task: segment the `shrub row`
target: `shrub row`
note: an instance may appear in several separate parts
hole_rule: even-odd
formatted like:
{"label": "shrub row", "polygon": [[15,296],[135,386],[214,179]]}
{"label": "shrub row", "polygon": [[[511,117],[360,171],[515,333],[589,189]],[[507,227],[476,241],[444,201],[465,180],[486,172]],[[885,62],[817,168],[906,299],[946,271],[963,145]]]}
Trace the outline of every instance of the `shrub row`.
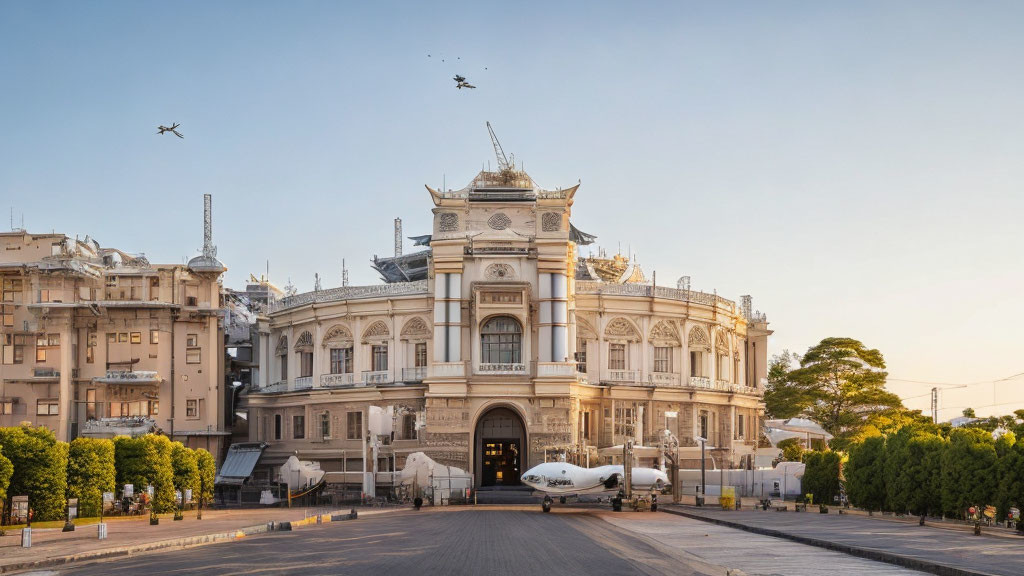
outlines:
{"label": "shrub row", "polygon": [[51,431],[41,427],[20,426],[0,429],[0,503],[9,506],[9,498],[16,495],[27,495],[36,520],[58,520],[64,518],[67,498],[79,498],[79,517],[99,516],[103,492],[114,492],[125,484],[133,484],[139,491],[149,484],[155,488],[151,508],[158,513],[174,511],[175,507],[174,491],[193,490],[193,500],[209,501],[213,498],[214,458],[207,450],[189,448],[164,436],[152,434],[136,437],[119,436],[112,439],[77,438],[70,443],[58,442]]}

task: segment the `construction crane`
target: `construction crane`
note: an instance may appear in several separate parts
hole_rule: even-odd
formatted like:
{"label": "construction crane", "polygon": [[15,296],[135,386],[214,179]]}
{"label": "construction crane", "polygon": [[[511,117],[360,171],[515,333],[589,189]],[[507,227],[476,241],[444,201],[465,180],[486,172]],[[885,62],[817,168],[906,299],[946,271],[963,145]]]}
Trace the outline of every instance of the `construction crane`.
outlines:
{"label": "construction crane", "polygon": [[486,123],[494,148],[500,173],[501,172],[511,169],[510,163],[505,155],[501,146],[495,134],[491,125],[488,120]]}

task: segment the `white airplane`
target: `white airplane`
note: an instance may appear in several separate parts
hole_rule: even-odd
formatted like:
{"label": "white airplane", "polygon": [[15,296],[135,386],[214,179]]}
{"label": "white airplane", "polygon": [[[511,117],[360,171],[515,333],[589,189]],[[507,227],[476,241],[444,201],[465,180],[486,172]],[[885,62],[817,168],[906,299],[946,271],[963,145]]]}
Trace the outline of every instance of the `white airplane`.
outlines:
{"label": "white airplane", "polygon": [[[526,472],[521,479],[523,483],[545,494],[543,510],[548,513],[552,502],[551,495],[558,495],[563,504],[566,496],[617,491],[621,488],[624,472],[622,465],[607,465],[594,468],[585,468],[567,463],[549,462],[537,465]],[[631,471],[633,489],[659,491],[670,484],[667,474],[663,471],[651,468],[633,467]]]}

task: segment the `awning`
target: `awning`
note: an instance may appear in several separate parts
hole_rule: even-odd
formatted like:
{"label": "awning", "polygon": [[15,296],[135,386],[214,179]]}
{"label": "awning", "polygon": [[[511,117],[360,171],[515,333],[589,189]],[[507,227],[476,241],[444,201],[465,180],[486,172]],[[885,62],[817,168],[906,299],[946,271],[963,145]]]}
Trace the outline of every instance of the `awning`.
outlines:
{"label": "awning", "polygon": [[215,480],[215,485],[241,485],[250,477],[255,466],[268,444],[261,442],[254,443],[238,443],[230,445],[227,456]]}

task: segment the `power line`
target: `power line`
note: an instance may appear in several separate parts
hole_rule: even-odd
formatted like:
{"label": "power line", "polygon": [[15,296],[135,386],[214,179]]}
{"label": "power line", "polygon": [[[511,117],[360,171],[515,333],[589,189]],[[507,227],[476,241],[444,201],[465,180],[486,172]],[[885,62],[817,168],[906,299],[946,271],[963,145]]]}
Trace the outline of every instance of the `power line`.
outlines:
{"label": "power line", "polygon": [[925,381],[906,379],[888,377],[887,381],[899,382],[917,384],[936,386],[972,386],[979,385],[994,384],[1015,379],[1024,376],[1024,372],[994,380],[973,382],[969,383],[957,383],[943,382]]}

